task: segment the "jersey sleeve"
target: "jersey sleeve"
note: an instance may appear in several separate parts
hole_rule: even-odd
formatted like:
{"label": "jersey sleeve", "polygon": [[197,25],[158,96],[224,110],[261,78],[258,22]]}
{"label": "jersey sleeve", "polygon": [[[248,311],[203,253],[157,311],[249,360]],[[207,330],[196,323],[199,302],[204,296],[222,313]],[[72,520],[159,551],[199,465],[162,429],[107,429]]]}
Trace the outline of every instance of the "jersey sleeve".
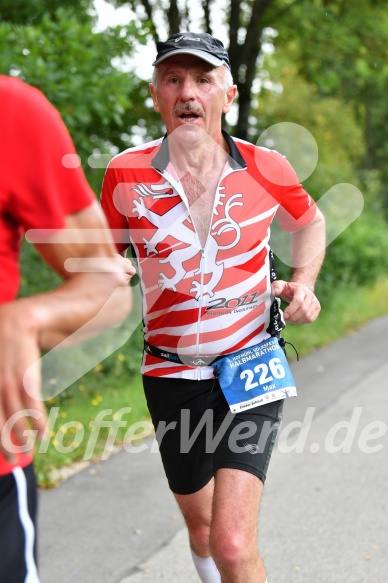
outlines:
{"label": "jersey sleeve", "polygon": [[255,153],[256,163],[265,181],[266,190],[275,198],[279,205],[276,216],[282,229],[290,232],[297,231],[305,227],[314,219],[316,212],[316,203],[301,185],[294,169],[284,156],[273,150],[268,150],[264,148],[257,148]]}
{"label": "jersey sleeve", "polygon": [[14,86],[8,122],[11,130],[7,135],[7,182],[11,194],[7,204],[8,211],[24,230],[38,228],[57,229],[64,228],[66,216],[88,207],[95,200],[95,196],[86,180],[71,138],[58,112],[50,103],[41,92],[15,79],[19,84]]}
{"label": "jersey sleeve", "polygon": [[116,245],[117,250],[121,252],[125,251],[128,247],[130,243],[129,236],[127,215],[128,211],[125,207],[125,203],[122,203],[122,199],[125,198],[125,191],[127,187],[125,183],[121,181],[119,174],[119,169],[115,166],[114,161],[108,165],[103,182],[100,202],[112,232],[112,235]]}
{"label": "jersey sleeve", "polygon": [[278,220],[282,230],[290,232],[295,232],[307,226],[314,218],[316,214],[316,203],[309,194],[305,191],[301,185],[297,185],[292,187],[288,188],[286,196],[284,196],[276,214],[276,219]]}

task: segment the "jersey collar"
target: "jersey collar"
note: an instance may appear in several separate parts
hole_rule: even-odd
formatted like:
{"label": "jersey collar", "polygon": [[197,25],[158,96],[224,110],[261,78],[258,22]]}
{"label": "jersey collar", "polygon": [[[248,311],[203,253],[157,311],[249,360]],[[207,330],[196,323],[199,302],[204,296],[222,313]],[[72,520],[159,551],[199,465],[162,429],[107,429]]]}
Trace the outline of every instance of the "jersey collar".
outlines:
{"label": "jersey collar", "polygon": [[[229,164],[233,170],[244,169],[248,166],[244,159],[232,137],[224,130],[222,129],[222,133],[226,141],[229,148]],[[153,158],[151,162],[152,167],[163,174],[169,162],[169,155],[167,135],[166,133],[157,154]]]}

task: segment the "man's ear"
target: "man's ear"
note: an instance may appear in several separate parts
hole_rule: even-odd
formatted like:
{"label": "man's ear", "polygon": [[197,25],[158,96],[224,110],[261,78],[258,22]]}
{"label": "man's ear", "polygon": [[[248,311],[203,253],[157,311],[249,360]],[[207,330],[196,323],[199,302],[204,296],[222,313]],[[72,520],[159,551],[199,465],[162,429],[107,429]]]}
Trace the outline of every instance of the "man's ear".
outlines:
{"label": "man's ear", "polygon": [[225,96],[225,102],[223,110],[223,113],[228,113],[230,110],[237,93],[237,86],[235,85],[231,85],[228,89]]}
{"label": "man's ear", "polygon": [[155,88],[153,84],[151,83],[150,82],[149,87],[151,95],[154,105],[154,110],[159,113],[160,109],[159,108],[157,96]]}

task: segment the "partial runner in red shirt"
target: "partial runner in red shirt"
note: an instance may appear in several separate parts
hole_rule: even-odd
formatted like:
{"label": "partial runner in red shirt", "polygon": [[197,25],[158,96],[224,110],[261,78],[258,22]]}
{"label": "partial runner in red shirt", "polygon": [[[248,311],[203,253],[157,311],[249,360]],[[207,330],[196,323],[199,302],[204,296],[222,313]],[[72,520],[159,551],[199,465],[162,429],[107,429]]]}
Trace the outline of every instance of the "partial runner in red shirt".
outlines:
{"label": "partial runner in red shirt", "polygon": [[[31,452],[24,451],[23,431],[28,427],[25,416],[12,424],[12,432],[7,430],[6,421],[27,408],[35,412],[28,422],[43,438],[47,416],[41,397],[38,371],[27,391],[22,380],[28,367],[39,361],[40,350],[52,348],[95,317],[114,292],[121,294],[121,301],[112,306],[112,324],[123,319],[132,306],[128,281],[133,269],[117,261],[117,257],[105,219],[80,167],[74,146],[58,112],[38,90],[17,79],[0,76],[0,371],[0,566],[1,580],[8,583],[37,583],[35,522],[37,493]],[[27,230],[49,229],[38,238],[37,249],[50,266],[62,276],[65,282],[53,291],[16,300],[20,283],[19,254],[21,238]],[[67,258],[89,258],[95,263],[94,272],[67,272],[64,265]],[[58,239],[65,229],[77,229],[77,243]],[[99,229],[99,243],[88,243],[85,229]],[[104,267],[100,268],[99,258],[104,258]],[[106,259],[112,260],[107,272]]]}

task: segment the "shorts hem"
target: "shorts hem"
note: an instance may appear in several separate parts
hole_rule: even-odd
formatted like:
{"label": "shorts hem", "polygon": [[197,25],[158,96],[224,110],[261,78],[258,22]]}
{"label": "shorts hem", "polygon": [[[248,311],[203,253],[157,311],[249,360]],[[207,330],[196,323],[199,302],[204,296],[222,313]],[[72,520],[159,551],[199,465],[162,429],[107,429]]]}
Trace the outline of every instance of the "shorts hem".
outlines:
{"label": "shorts hem", "polygon": [[219,467],[215,468],[214,473],[221,469],[234,469],[246,472],[254,475],[261,480],[264,485],[266,478],[266,474],[258,468],[252,466],[248,464],[241,462],[223,462]]}
{"label": "shorts hem", "polygon": [[186,495],[193,494],[199,491],[207,485],[214,476],[214,473],[212,472],[201,482],[199,486],[194,486],[190,488],[176,488],[172,485],[169,484],[169,487],[173,494],[182,495]]}

